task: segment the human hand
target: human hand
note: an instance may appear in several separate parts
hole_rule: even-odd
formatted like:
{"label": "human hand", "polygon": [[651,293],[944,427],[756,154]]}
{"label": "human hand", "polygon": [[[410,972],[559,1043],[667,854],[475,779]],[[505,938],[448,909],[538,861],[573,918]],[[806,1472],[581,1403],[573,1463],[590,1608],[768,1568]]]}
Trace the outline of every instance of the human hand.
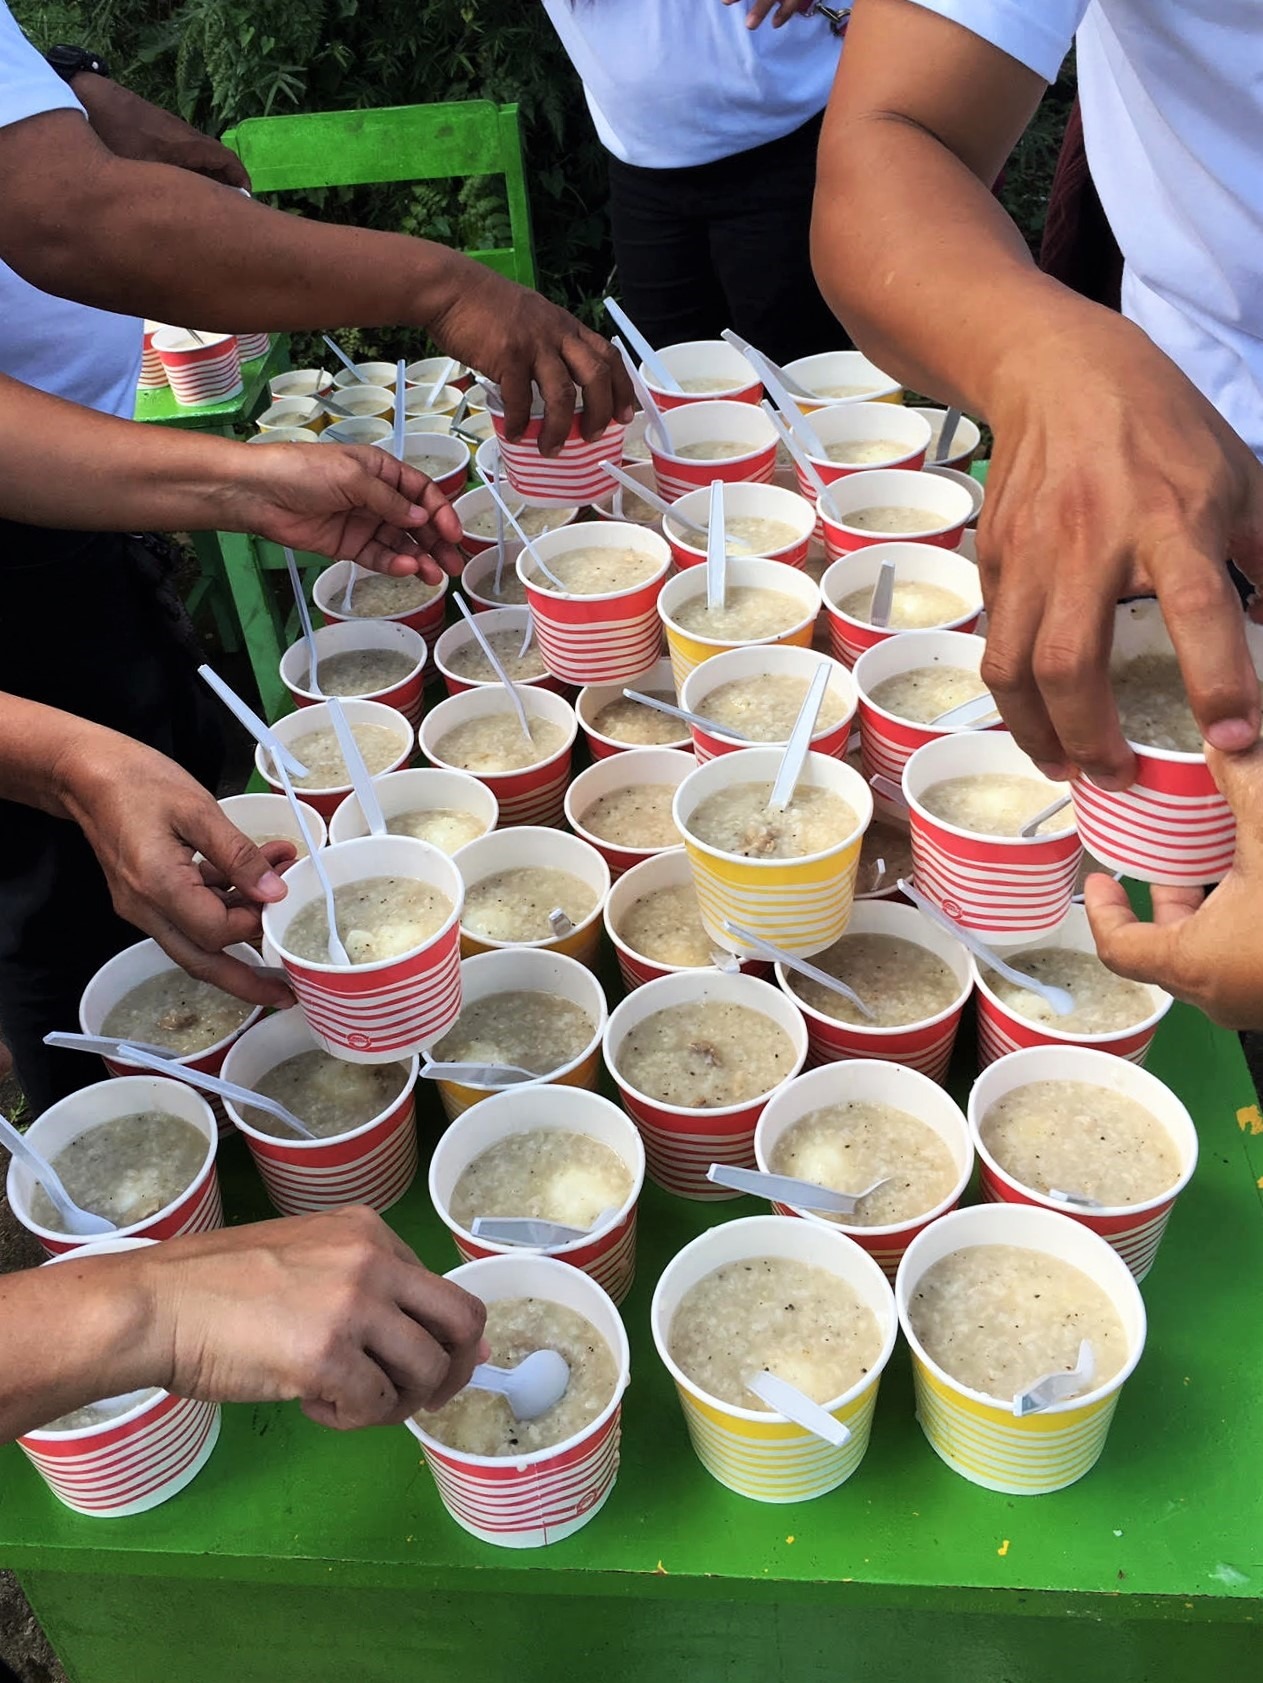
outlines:
{"label": "human hand", "polygon": [[[780,28],[796,15],[810,15],[816,0],[750,0],[746,23],[748,29],[757,29],[767,16],[774,11],[773,28]],[[741,0],[722,0],[726,6],[739,4]]]}
{"label": "human hand", "polygon": [[1204,900],[1201,889],[1152,887],[1153,921],[1143,924],[1132,911],[1121,883],[1097,874],[1087,879],[1085,901],[1099,956],[1114,971],[1133,980],[1155,984],[1193,1004],[1224,1027],[1241,1029],[1263,1027],[1263,946],[1257,934],[1260,881],[1263,877],[1263,744],[1243,753],[1226,756],[1208,748],[1207,761],[1237,820],[1236,853],[1229,873]]}
{"label": "human hand", "polygon": [[186,1237],[137,1253],[148,1275],[153,1306],[151,1344],[162,1383],[177,1394],[226,1401],[301,1401],[304,1413],[319,1424],[341,1429],[402,1422],[420,1408],[438,1408],[465,1386],[481,1353],[485,1306],[461,1288],[430,1273],[374,1212],[358,1207]]}
{"label": "human hand", "polygon": [[117,156],[135,161],[165,164],[215,179],[230,187],[250,189],[250,176],[235,154],[214,139],[201,133],[174,115],[146,101],[111,79],[84,71],[72,78],[72,90],[86,110],[92,127],[106,147]]}
{"label": "human hand", "polygon": [[398,461],[389,451],[369,446],[321,446],[289,444],[239,450],[235,461],[243,480],[228,487],[232,509],[225,529],[250,531],[297,549],[354,561],[365,567],[396,576],[417,574],[435,584],[447,573],[458,577],[465,560],[459,549],[460,519],[438,487],[421,472]]}
{"label": "human hand", "polygon": [[635,413],[631,386],[618,353],[607,341],[538,293],[510,281],[463,257],[455,266],[451,300],[426,326],[443,351],[482,372],[499,386],[504,400],[506,432],[512,442],[522,437],[531,415],[532,381],[539,389],[545,407],[538,447],[543,455],[557,455],[566,439],[575,409],[575,386],[583,391],[582,434],[588,441],[599,436],[614,417],[626,424]]}
{"label": "human hand", "polygon": [[1230,753],[1248,748],[1260,734],[1259,684],[1247,652],[1240,606],[1224,565],[1229,554],[1256,583],[1263,579],[1263,467],[1205,399],[1135,325],[1101,310],[1087,327],[1079,306],[1073,336],[1050,328],[1043,344],[1023,347],[1022,366],[997,372],[992,419],[996,440],[977,540],[989,620],[983,675],[1017,741],[1053,780],[1064,780],[1074,766],[1105,789],[1124,789],[1134,781],[1135,762],[1121,732],[1107,674],[1115,606],[1120,597],[1153,588],[1175,646],[1194,713],[1207,740]]}

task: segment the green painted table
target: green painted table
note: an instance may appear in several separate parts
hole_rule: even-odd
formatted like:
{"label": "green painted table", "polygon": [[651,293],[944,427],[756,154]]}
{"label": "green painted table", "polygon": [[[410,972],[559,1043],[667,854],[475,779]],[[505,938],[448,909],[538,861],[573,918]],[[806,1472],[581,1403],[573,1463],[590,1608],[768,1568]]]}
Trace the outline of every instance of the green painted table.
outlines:
{"label": "green painted table", "polygon": [[[1181,1092],[1200,1123],[1202,1164],[1175,1217],[1148,1287],[1152,1342],[1120,1405],[1104,1460],[1075,1488],[1025,1501],[975,1489],[939,1464],[914,1424],[909,1366],[901,1350],[884,1380],[870,1452],[851,1482],[819,1501],[777,1509],[744,1502],[712,1482],[692,1457],[671,1387],[656,1359],[646,1325],[651,1285],[666,1259],[704,1224],[753,1208],[751,1201],[702,1208],[646,1189],[639,1285],[625,1310],[634,1347],[621,1476],[607,1507],[584,1532],[546,1551],[511,1553],[476,1543],[446,1520],[414,1440],[401,1429],[339,1437],[309,1424],[294,1405],[228,1409],[213,1460],[182,1497],[144,1517],[94,1523],[61,1510],[15,1448],[0,1452],[0,1562],[14,1567],[75,1683],[548,1683],[586,1673],[609,1683],[692,1678],[701,1683],[899,1683],[924,1672],[982,1683],[1150,1683],[1194,1677],[1239,1683],[1263,1674],[1263,1451],[1253,1410],[1263,1376],[1257,1297],[1263,1270],[1263,1126],[1236,1039],[1177,1007],[1155,1047],[1152,1068]],[[418,1185],[390,1219],[433,1267],[449,1267],[454,1256]],[[238,1219],[265,1214],[261,1190],[237,1141],[224,1150],[225,1199]]]}

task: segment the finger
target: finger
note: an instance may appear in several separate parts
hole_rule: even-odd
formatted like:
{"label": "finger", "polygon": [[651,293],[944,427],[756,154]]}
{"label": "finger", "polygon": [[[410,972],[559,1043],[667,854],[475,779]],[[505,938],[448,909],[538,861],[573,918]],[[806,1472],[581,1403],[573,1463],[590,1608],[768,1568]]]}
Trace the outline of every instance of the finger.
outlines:
{"label": "finger", "polygon": [[596,335],[580,334],[566,352],[566,360],[572,381],[583,391],[582,435],[587,441],[599,437],[609,425],[614,411],[614,396],[610,365],[600,353],[601,342]]}
{"label": "finger", "polygon": [[1183,539],[1170,539],[1146,555],[1146,563],[1157,584],[1163,619],[1174,644],[1192,710],[1206,740],[1215,747],[1230,753],[1247,749],[1258,740],[1260,724],[1259,682],[1250,658],[1240,604],[1221,556],[1197,551]]}
{"label": "finger", "polygon": [[544,456],[557,455],[567,437],[574,416],[576,397],[575,386],[569,370],[561,356],[555,353],[541,353],[535,368],[535,377],[543,402],[544,410],[539,439],[539,451]]}
{"label": "finger", "polygon": [[[1123,734],[1108,672],[1115,613],[1113,594],[1076,562],[1065,557],[1059,565],[1058,588],[1048,595],[1032,653],[1032,669],[1049,721],[1066,759],[1101,789],[1120,790],[1130,787],[1136,777],[1136,759]],[[1099,559],[1092,561],[1093,573],[1100,573]]]}
{"label": "finger", "polygon": [[987,636],[981,667],[981,677],[994,697],[1003,719],[1021,748],[1033,759],[1046,776],[1060,782],[1069,777],[1071,770],[1032,675],[1032,654],[1044,608],[1043,583],[1021,570],[1014,570],[993,593],[987,586],[984,572],[984,593],[988,614]]}
{"label": "finger", "polygon": [[[427,476],[390,456],[389,452],[365,447],[347,447],[349,479],[345,489],[351,505],[368,511],[381,521],[399,529],[409,529],[427,525],[430,519],[429,494],[435,488]],[[445,501],[441,492],[436,492],[440,501]]]}
{"label": "finger", "polygon": [[466,1383],[484,1330],[486,1311],[481,1301],[451,1282],[430,1274],[420,1266],[400,1268],[396,1298],[399,1308],[427,1331],[447,1352],[453,1365],[444,1385],[440,1386],[440,1399],[431,1405],[438,1407]]}
{"label": "finger", "polygon": [[1239,841],[1235,868],[1249,870],[1252,862],[1252,851],[1239,845],[1242,838],[1263,838],[1263,743],[1256,743],[1252,748],[1241,754],[1225,754],[1208,745],[1206,753],[1207,763],[1218,787],[1231,807],[1238,824]]}
{"label": "finger", "polygon": [[462,1386],[449,1384],[450,1354],[425,1328],[403,1313],[383,1310],[366,1332],[364,1341],[366,1350],[383,1370],[396,1389],[403,1418],[421,1408],[439,1408]]}
{"label": "finger", "polygon": [[[260,849],[275,871],[282,873],[294,863],[298,855],[298,849],[294,842],[278,838],[258,844]],[[227,890],[232,886],[222,872],[203,857],[198,863],[197,867],[206,886],[218,890]]]}
{"label": "finger", "polygon": [[524,434],[531,415],[533,397],[530,370],[523,362],[519,361],[507,371],[499,383],[504,410],[505,435],[510,442],[518,442]]}
{"label": "finger", "polygon": [[287,888],[269,858],[254,842],[234,825],[214,800],[208,796],[191,810],[176,816],[176,827],[183,840],[220,872],[225,880],[249,898],[260,903],[273,903],[284,898]]}
{"label": "finger", "polygon": [[[774,6],[779,6],[779,0],[752,0],[746,18],[746,28],[755,29],[762,23]],[[726,3],[733,3],[733,0],[726,0]]]}
{"label": "finger", "polygon": [[1110,970],[1132,980],[1167,985],[1173,969],[1175,929],[1193,913],[1190,907],[1163,923],[1144,923],[1135,915],[1123,885],[1106,876],[1094,874],[1085,883],[1085,904],[1098,955]]}
{"label": "finger", "polygon": [[345,1354],[335,1358],[327,1375],[322,1375],[319,1395],[302,1400],[302,1411],[316,1423],[338,1430],[351,1430],[397,1422],[407,1415],[401,1415],[399,1394],[391,1379],[371,1356],[361,1351]]}
{"label": "finger", "polygon": [[[221,950],[204,948],[192,940],[155,905],[150,904],[133,911],[128,918],[156,941],[174,962],[196,979],[204,980],[247,1003],[281,1010],[288,1009],[295,1001],[288,987],[251,965]],[[259,922],[257,910],[231,911],[217,902],[225,938],[224,945],[233,945],[257,937]]]}

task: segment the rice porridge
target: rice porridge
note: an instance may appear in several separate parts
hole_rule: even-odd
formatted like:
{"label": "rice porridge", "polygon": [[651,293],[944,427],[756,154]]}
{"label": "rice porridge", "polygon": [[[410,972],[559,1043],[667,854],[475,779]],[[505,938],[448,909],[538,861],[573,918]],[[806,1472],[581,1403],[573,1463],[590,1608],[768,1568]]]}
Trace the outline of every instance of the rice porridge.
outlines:
{"label": "rice porridge", "polygon": [[1129,740],[1146,747],[1201,755],[1204,751],[1202,733],[1193,715],[1178,662],[1174,654],[1152,653],[1111,667],[1111,681],[1124,734]]}
{"label": "rice porridge", "polygon": [[657,964],[681,967],[705,967],[713,964],[715,945],[703,926],[696,892],[690,882],[653,890],[632,903],[617,928],[618,936],[632,951]]}
{"label": "rice porridge", "polygon": [[[361,571],[352,589],[350,611],[354,617],[391,617],[415,611],[439,595],[444,585],[428,583],[418,575],[400,577]],[[338,593],[337,608],[340,613],[343,596],[343,592]]]}
{"label": "rice porridge", "polygon": [[1051,1190],[1070,1191],[1110,1207],[1142,1203],[1168,1192],[1180,1179],[1181,1161],[1169,1134],[1149,1111],[1128,1096],[1087,1082],[1054,1080],[1033,1082],[1014,1090],[992,1105],[981,1120],[980,1132],[984,1143],[1002,1169],[1023,1185],[1046,1196]]}
{"label": "rice porridge", "polygon": [[882,1339],[877,1320],[849,1283],[824,1268],[782,1257],[754,1257],[723,1265],[702,1278],[684,1296],[673,1317],[667,1339],[671,1358],[690,1380],[708,1395],[728,1404],[765,1413],[773,1412],[745,1383],[756,1373],[769,1372],[796,1387],[818,1404],[828,1404],[854,1387],[870,1372],[881,1354]]}
{"label": "rice porridge", "polygon": [[540,991],[517,990],[488,995],[464,1005],[455,1025],[430,1049],[433,1060],[518,1066],[543,1077],[578,1059],[592,1039],[597,1027],[590,1015],[578,1005],[557,994]]}
{"label": "rice porridge", "polygon": [[932,1360],[958,1383],[1008,1406],[1017,1394],[1055,1370],[1072,1371],[1077,1365],[1081,1340],[1089,1340],[1095,1360],[1095,1375],[1077,1394],[1081,1395],[1113,1378],[1130,1354],[1122,1322],[1104,1290],[1078,1267],[1040,1251],[1015,1245],[968,1246],[939,1260],[924,1273],[910,1299],[909,1318],[916,1337]]}
{"label": "rice porridge", "polygon": [[683,602],[673,612],[672,616],[680,630],[713,640],[736,643],[777,636],[792,630],[810,616],[801,601],[785,593],[754,586],[728,585],[723,608],[708,609],[705,590]]}
{"label": "rice porridge", "polygon": [[568,733],[561,725],[549,719],[529,716],[530,742],[524,737],[514,713],[505,711],[474,717],[445,733],[435,746],[436,756],[446,764],[477,774],[497,774],[530,767],[554,756],[565,746]]}
{"label": "rice porridge", "polygon": [[700,460],[728,459],[754,453],[760,446],[741,440],[705,440],[674,447],[668,453],[678,458]]}
{"label": "rice porridge", "polygon": [[911,454],[908,444],[902,440],[888,439],[844,441],[826,445],[826,456],[832,462],[842,464],[871,464],[900,459]]}
{"label": "rice porridge", "polygon": [[[408,1078],[408,1064],[363,1065],[346,1062],[315,1048],[285,1059],[252,1083],[255,1091],[283,1104],[318,1136],[326,1139],[362,1126],[388,1110],[402,1094]],[[243,1117],[256,1130],[289,1140],[294,1134],[284,1123],[258,1108],[244,1108]]]}
{"label": "rice porridge", "polygon": [[516,943],[552,940],[556,935],[548,920],[548,913],[559,907],[574,925],[580,925],[592,912],[597,903],[597,892],[571,872],[543,867],[525,866],[508,868],[467,885],[461,922],[464,931],[487,940]]}
{"label": "rice porridge", "polygon": [[677,377],[677,383],[681,391],[689,393],[702,393],[734,390],[740,388],[732,379],[702,376]]}
{"label": "rice porridge", "polygon": [[441,479],[454,471],[453,463],[442,456],[409,452],[406,457],[407,464],[431,479]]}
{"label": "rice porridge", "polygon": [[900,878],[907,878],[911,875],[913,860],[909,829],[875,817],[864,834],[855,888],[857,897],[873,895],[882,890],[893,888]]}
{"label": "rice porridge", "polygon": [[[1023,825],[1057,798],[1057,788],[1022,775],[1002,773],[980,773],[934,783],[919,796],[919,804],[932,815],[963,830],[990,836],[1017,837]],[[1037,835],[1059,834],[1074,828],[1073,812],[1068,808],[1043,822]]]}
{"label": "rice porridge", "polygon": [[[724,523],[726,553],[758,556],[771,554],[792,545],[801,539],[801,532],[788,522],[755,516],[726,515]],[[693,547],[698,547],[697,532],[679,533],[682,540]],[[698,525],[709,531],[709,520],[705,518],[698,520]]]}
{"label": "rice porridge", "polygon": [[622,494],[610,502],[609,512],[614,519],[649,527],[656,527],[660,516],[660,511],[638,496],[624,488],[620,488]]}
{"label": "rice porridge", "polygon": [[449,1202],[453,1220],[468,1231],[477,1217],[526,1217],[589,1229],[604,1212],[618,1210],[632,1191],[632,1176],[619,1154],[599,1140],[575,1131],[538,1128],[506,1136],[476,1157],[459,1176]]}
{"label": "rice porridge", "polygon": [[[351,778],[333,727],[317,728],[287,743],[290,752],[308,768],[306,776],[290,776],[295,789],[322,790],[351,786]],[[399,732],[382,725],[351,723],[352,734],[371,776],[375,776],[394,766],[407,753],[407,746]]]}
{"label": "rice porridge", "polygon": [[855,833],[860,820],[848,803],[832,791],[801,781],[791,801],[780,811],[768,810],[773,783],[736,783],[705,798],[693,811],[686,824],[690,834],[707,845],[728,853],[763,859],[801,858],[838,845]]}
{"label": "rice porridge", "polygon": [[[527,537],[532,539],[568,524],[577,511],[573,508],[543,508],[529,507],[505,496],[504,501]],[[462,518],[464,532],[481,538],[494,540],[498,537],[497,511],[494,504]],[[509,526],[505,535],[511,539],[514,535]]]}
{"label": "rice porridge", "polygon": [[1153,999],[1146,987],[1113,974],[1094,953],[1052,947],[1029,950],[1007,958],[1008,964],[1034,979],[1070,991],[1074,1001],[1074,1011],[1060,1016],[1039,995],[1013,983],[984,967],[983,975],[989,989],[1009,1009],[1026,1020],[1070,1034],[1102,1034],[1125,1030],[1143,1021],[1154,1013]]}
{"label": "rice porridge", "polygon": [[782,1135],[768,1159],[773,1173],[790,1175],[839,1192],[858,1193],[884,1177],[885,1183],[862,1200],[854,1214],[843,1217],[818,1212],[824,1219],[853,1227],[887,1226],[916,1220],[944,1202],[960,1180],[958,1167],[946,1143],[926,1122],[883,1102],[852,1101],[827,1106],[803,1116]]}
{"label": "rice porridge", "polygon": [[246,832],[257,846],[261,847],[268,843],[275,842],[284,842],[295,849],[296,859],[309,856],[309,850],[305,841],[300,838],[277,832],[255,833],[247,830]]}
{"label": "rice porridge", "polygon": [[459,809],[436,808],[414,810],[388,817],[386,823],[388,834],[408,836],[431,844],[450,856],[467,843],[487,833],[487,827],[480,816]]}
{"label": "rice porridge", "polygon": [[490,1364],[513,1369],[527,1356],[544,1347],[561,1353],[570,1367],[570,1383],[560,1402],[532,1421],[515,1419],[504,1396],[466,1388],[436,1412],[420,1412],[414,1419],[427,1434],[457,1451],[492,1458],[516,1458],[561,1443],[588,1428],[615,1398],[619,1375],[614,1353],[595,1327],[577,1311],[543,1299],[525,1298],[488,1302],[484,1336],[490,1346]]}
{"label": "rice porridge", "polygon": [[791,1073],[796,1058],[788,1034],[775,1021],[749,1006],[707,1001],[681,1005],[653,1013],[628,1032],[613,1056],[618,1074],[632,1087],[652,1100],[686,1109],[716,1109],[746,1103],[771,1091]]}
{"label": "rice porridge", "polygon": [[648,444],[643,434],[634,437],[630,432],[625,435],[623,447],[623,453],[624,459],[630,462],[646,462],[651,461],[652,455]]}
{"label": "rice porridge", "polygon": [[121,1417],[135,1408],[151,1402],[162,1393],[155,1387],[123,1396],[85,1405],[45,1424],[38,1429],[45,1432],[68,1432],[105,1424]]}
{"label": "rice porridge", "polygon": [[172,965],[131,989],[105,1014],[100,1033],[114,1039],[160,1046],[173,1057],[186,1057],[206,1050],[237,1031],[256,1008],[205,981],[198,980]]}
{"label": "rice porridge", "polygon": [[[592,727],[598,734],[615,741],[637,746],[663,745],[688,740],[689,728],[684,722],[628,698],[620,696],[602,707],[594,717]],[[675,706],[676,698],[673,692],[649,690],[642,692]]]}
{"label": "rice porridge", "polygon": [[[122,1227],[148,1220],[185,1193],[200,1172],[210,1150],[207,1136],[187,1119],[152,1109],[115,1117],[90,1127],[49,1157],[74,1203]],[[34,1184],[30,1198],[31,1215],[37,1224],[53,1232],[61,1232],[61,1218],[39,1183]]]}
{"label": "rice porridge", "polygon": [[302,687],[329,695],[358,697],[385,691],[399,684],[411,674],[417,664],[405,653],[389,650],[365,649],[348,651],[321,657],[318,661],[315,684],[309,666],[302,680]]}
{"label": "rice porridge", "polygon": [[578,820],[579,825],[590,834],[618,846],[634,849],[651,849],[678,846],[682,839],[671,814],[675,784],[636,784],[607,793],[585,808]]}
{"label": "rice porridge", "polygon": [[[765,674],[733,680],[719,686],[707,693],[699,710],[717,723],[739,731],[751,741],[780,743],[788,739],[809,689],[809,680],[782,674]],[[845,711],[842,701],[832,690],[826,689],[816,721],[815,734],[833,728],[841,722]]]}
{"label": "rice porridge", "polygon": [[[339,933],[352,965],[377,963],[396,958],[420,946],[437,933],[452,912],[452,902],[445,894],[417,880],[392,876],[376,876],[334,888],[335,916]],[[283,938],[286,950],[300,960],[329,964],[328,924],[323,897],[304,907],[291,921]]]}
{"label": "rice porridge", "polygon": [[810,388],[815,396],[820,398],[841,399],[866,396],[880,388],[870,383],[864,384],[842,384],[821,386]]}
{"label": "rice porridge", "polygon": [[496,590],[494,566],[488,570],[476,588],[480,597],[503,606],[524,606],[527,602],[526,589],[519,577],[512,561],[507,559],[501,571],[500,589]]}
{"label": "rice porridge", "polygon": [[986,687],[978,673],[967,669],[935,664],[911,669],[879,682],[870,689],[869,696],[873,703],[892,715],[910,722],[928,724],[948,710],[987,694]]}
{"label": "rice porridge", "polygon": [[[896,580],[888,625],[891,630],[910,630],[931,628],[962,618],[970,612],[970,604],[956,592],[934,584],[913,580]],[[874,588],[869,586],[849,593],[837,603],[838,610],[852,619],[871,624],[871,607]]]}
{"label": "rice porridge", "polygon": [[[484,634],[509,678],[514,680],[529,681],[546,675],[546,667],[534,640],[523,655],[521,651],[524,631],[508,629]],[[492,683],[499,681],[476,639],[471,635],[468,641],[457,646],[445,659],[446,667],[457,676],[473,682]]]}
{"label": "rice porridge", "polygon": [[[594,546],[565,551],[548,559],[548,569],[568,592],[580,595],[592,595],[629,591],[651,579],[661,568],[661,563],[641,550],[630,547]],[[543,590],[557,589],[536,567],[531,580],[532,585]]]}
{"label": "rice porridge", "polygon": [[873,1016],[867,1019],[848,999],[820,983],[791,972],[788,977],[791,990],[811,1008],[835,1020],[866,1027],[896,1027],[925,1021],[948,1009],[963,991],[950,967],[931,950],[912,941],[883,934],[859,933],[845,935],[815,958],[811,962],[847,985],[865,1001]]}

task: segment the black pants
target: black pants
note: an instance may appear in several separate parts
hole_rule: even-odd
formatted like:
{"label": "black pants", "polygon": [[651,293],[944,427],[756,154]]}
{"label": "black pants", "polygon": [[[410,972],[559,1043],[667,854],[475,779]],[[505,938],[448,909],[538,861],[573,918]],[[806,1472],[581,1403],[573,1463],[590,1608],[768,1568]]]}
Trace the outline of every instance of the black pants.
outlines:
{"label": "black pants", "polygon": [[[214,702],[196,676],[194,650],[178,599],[156,556],[137,539],[112,535],[54,534],[0,522],[0,689],[88,718],[138,739],[170,756],[213,790],[221,768],[222,744]],[[49,1029],[77,1029],[77,1000],[94,971],[113,954],[143,937],[114,913],[103,871],[77,826],[15,803],[0,801],[0,1034],[14,1053],[18,1077],[34,1112],[103,1075],[98,1061],[81,1053],[50,1051],[41,1041]]]}
{"label": "black pants", "polygon": [[620,301],[654,346],[715,337],[730,327],[778,362],[845,347],[851,343],[815,286],[810,263],[809,236],[821,116],[783,138],[708,164],[677,169],[643,169],[609,158],[610,210]]}

